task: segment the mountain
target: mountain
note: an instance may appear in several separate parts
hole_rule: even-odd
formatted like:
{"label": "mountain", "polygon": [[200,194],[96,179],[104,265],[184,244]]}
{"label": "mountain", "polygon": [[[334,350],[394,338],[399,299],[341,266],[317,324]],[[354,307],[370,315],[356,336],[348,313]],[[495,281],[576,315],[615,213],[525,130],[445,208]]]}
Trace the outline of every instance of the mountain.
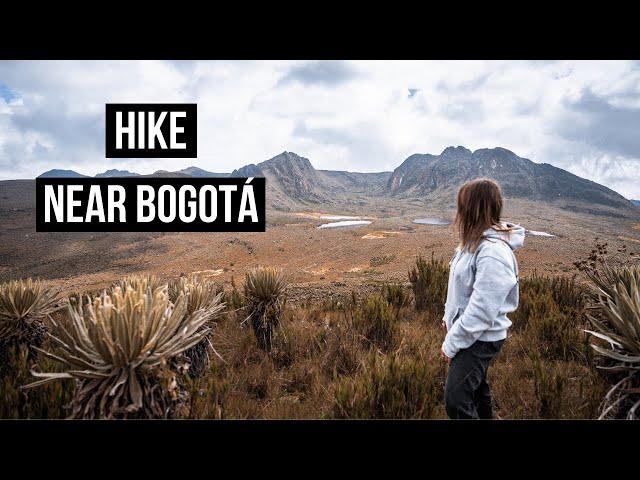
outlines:
{"label": "mountain", "polygon": [[192,176],[182,173],[176,172],[172,172],[165,170],[158,170],[151,174],[145,175],[142,176],[149,177],[172,178],[177,178],[175,177],[184,178],[188,178]]}
{"label": "mountain", "polygon": [[390,172],[374,173],[359,173],[339,171],[316,170],[308,159],[291,152],[286,151],[268,160],[257,164],[250,164],[232,172],[231,177],[262,177],[266,178],[268,204],[273,208],[280,209],[300,208],[300,205],[347,203],[364,203],[377,193],[382,193]]}
{"label": "mountain", "polygon": [[257,164],[250,164],[232,172],[231,177],[262,177],[266,178],[269,202],[275,205],[290,205],[291,201],[305,203],[321,203],[330,201],[327,189],[323,187],[321,180],[317,172],[307,158],[301,157],[294,153],[285,151],[275,157]]}
{"label": "mountain", "polygon": [[640,206],[640,200],[631,200],[631,202],[638,206]]}
{"label": "mountain", "polygon": [[[458,189],[466,181],[479,177],[492,178],[500,183],[505,197],[552,203],[562,208],[582,213],[603,215],[602,208],[638,212],[634,204],[609,188],[577,176],[557,167],[544,163],[539,164],[500,147],[473,151],[461,146],[447,148],[440,154],[415,154],[410,156],[392,172],[364,173],[315,169],[308,158],[286,151],[268,160],[255,164],[249,164],[235,170],[231,174],[210,172],[194,166],[177,171],[159,170],[147,177],[264,177],[267,181],[267,205],[273,209],[292,210],[304,208],[318,208],[323,205],[358,206],[381,200],[393,204],[394,199],[422,203],[437,203],[451,207]],[[41,176],[82,177],[79,173],[68,170],[50,170]],[[138,174],[124,170],[110,170],[95,176],[129,176]],[[612,214],[610,209],[604,214]]]}
{"label": "mountain", "polygon": [[308,159],[291,152],[284,152],[264,162],[247,165],[232,172],[231,177],[265,177],[267,181],[267,201],[272,208],[289,209],[322,204],[366,204],[372,200],[386,197],[433,202],[451,205],[458,189],[464,182],[479,177],[489,177],[500,183],[505,197],[556,203],[560,207],[582,213],[603,214],[592,206],[627,210],[633,207],[629,201],[609,188],[577,176],[557,167],[545,163],[539,164],[503,148],[480,149],[473,152],[463,146],[445,148],[441,155],[425,154],[413,154],[392,172],[368,173],[316,170]]}
{"label": "mountain", "polygon": [[228,173],[218,173],[207,171],[198,167],[191,166],[184,169],[180,170],[174,173],[179,173],[188,175],[194,177],[228,177],[231,175]]}
{"label": "mountain", "polygon": [[137,173],[126,170],[111,169],[101,173],[95,175],[96,178],[109,177],[128,177],[139,176],[139,174]]}
{"label": "mountain", "polygon": [[386,193],[392,196],[415,197],[453,195],[464,182],[479,177],[486,177],[496,180],[501,186],[506,198],[522,198],[538,201],[557,201],[565,203],[578,202],[617,208],[630,208],[630,202],[614,191],[597,183],[584,179],[559,168],[545,163],[540,164],[518,156],[505,148],[480,149],[472,152],[464,147],[447,147],[440,155],[416,154],[409,157],[393,172],[386,185]]}
{"label": "mountain", "polygon": [[86,176],[72,170],[52,169],[41,174],[39,177],[48,178],[73,178],[86,177]]}

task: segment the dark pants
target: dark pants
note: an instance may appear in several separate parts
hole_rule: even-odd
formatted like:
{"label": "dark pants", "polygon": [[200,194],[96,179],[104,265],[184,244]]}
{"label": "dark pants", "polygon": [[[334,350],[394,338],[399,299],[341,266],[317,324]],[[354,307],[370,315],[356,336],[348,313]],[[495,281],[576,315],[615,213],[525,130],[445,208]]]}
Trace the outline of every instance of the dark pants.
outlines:
{"label": "dark pants", "polygon": [[467,349],[461,349],[451,361],[445,387],[445,404],[447,415],[453,419],[493,419],[492,400],[489,387],[486,380],[488,368],[491,362],[499,352],[504,341],[503,341],[489,342],[477,341]]}

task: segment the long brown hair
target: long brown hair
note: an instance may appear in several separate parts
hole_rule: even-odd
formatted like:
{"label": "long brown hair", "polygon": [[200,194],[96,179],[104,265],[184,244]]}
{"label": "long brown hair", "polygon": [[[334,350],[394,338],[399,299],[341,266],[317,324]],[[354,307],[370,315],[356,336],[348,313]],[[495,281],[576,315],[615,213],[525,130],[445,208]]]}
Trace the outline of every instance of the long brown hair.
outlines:
{"label": "long brown hair", "polygon": [[457,212],[454,224],[457,228],[460,241],[460,248],[475,252],[483,238],[483,232],[489,228],[509,232],[509,228],[503,226],[500,222],[503,204],[500,186],[495,181],[485,178],[478,178],[467,182],[459,189],[457,196]]}

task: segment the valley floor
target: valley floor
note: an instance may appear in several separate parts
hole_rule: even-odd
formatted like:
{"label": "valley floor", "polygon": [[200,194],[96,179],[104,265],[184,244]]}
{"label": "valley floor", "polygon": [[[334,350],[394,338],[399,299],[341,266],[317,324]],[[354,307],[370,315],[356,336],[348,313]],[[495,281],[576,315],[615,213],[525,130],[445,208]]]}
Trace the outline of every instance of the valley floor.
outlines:
{"label": "valley floor", "polygon": [[[30,208],[0,209],[0,281],[31,276],[45,279],[67,292],[99,289],[126,275],[137,273],[152,273],[166,278],[197,272],[227,284],[233,279],[241,282],[246,271],[258,265],[266,265],[281,268],[291,283],[293,297],[324,297],[329,293],[374,288],[381,282],[406,282],[408,269],[418,255],[449,260],[456,245],[453,226],[425,225],[411,223],[418,218],[430,217],[452,220],[454,213],[450,208],[427,208],[409,204],[379,205],[314,212],[310,210],[288,213],[273,211],[267,212],[267,230],[262,233],[35,233],[35,211]],[[609,242],[611,250],[623,245],[640,250],[640,219],[580,214],[543,204],[510,200],[505,218],[530,230],[552,233],[554,237],[527,235],[525,245],[517,254],[523,276],[535,271],[554,275],[574,272],[573,263],[588,256],[596,238]],[[319,225],[335,221],[321,216],[356,215],[372,222],[367,226],[317,229]]]}

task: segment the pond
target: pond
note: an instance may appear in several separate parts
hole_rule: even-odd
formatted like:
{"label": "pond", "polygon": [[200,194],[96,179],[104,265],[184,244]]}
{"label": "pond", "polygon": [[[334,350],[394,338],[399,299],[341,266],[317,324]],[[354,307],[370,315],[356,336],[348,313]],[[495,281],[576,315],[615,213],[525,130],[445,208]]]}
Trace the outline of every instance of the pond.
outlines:
{"label": "pond", "polygon": [[412,223],[417,224],[429,225],[444,226],[451,224],[451,222],[447,220],[439,218],[420,218],[412,221]]}
{"label": "pond", "polygon": [[532,236],[551,237],[556,237],[556,235],[548,233],[543,231],[527,230],[526,229],[525,233]]}
{"label": "pond", "polygon": [[335,228],[346,227],[358,227],[371,224],[371,221],[361,220],[345,220],[323,224],[317,227],[319,229]]}
{"label": "pond", "polygon": [[321,215],[320,218],[324,220],[332,220],[336,221],[349,220],[359,220],[363,217],[356,216],[334,215]]}

